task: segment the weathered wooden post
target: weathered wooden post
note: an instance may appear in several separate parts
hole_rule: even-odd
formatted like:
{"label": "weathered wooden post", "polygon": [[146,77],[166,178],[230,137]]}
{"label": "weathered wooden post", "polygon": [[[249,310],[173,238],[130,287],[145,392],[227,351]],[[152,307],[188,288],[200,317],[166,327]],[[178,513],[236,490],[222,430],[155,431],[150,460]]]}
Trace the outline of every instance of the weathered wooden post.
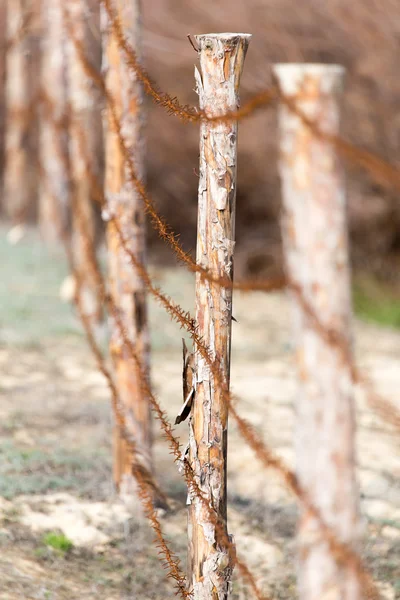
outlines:
{"label": "weathered wooden post", "polygon": [[5,92],[6,100],[5,157],[4,190],[4,209],[14,226],[21,223],[32,198],[31,174],[30,167],[30,125],[32,106],[32,96],[29,81],[29,40],[26,31],[20,31],[24,23],[28,7],[25,0],[16,0],[7,3],[7,43]]}
{"label": "weathered wooden post", "polygon": [[66,49],[66,35],[61,4],[62,0],[47,0],[41,2],[41,11],[43,35],[42,40],[41,69],[42,99],[40,110],[40,152],[42,172],[42,179],[40,183],[39,210],[39,224],[42,237],[49,243],[54,243],[67,233],[70,197],[68,143]]}
{"label": "weathered wooden post", "polygon": [[[76,271],[81,281],[81,304],[83,312],[94,322],[101,321],[102,311],[101,304],[96,284],[96,277],[91,258],[96,246],[96,224],[94,206],[94,193],[87,166],[98,178],[101,186],[103,174],[103,159],[101,103],[101,96],[95,85],[86,74],[80,55],[82,51],[91,64],[100,71],[101,65],[100,21],[100,8],[97,0],[69,0],[63,4],[64,17],[67,30],[67,81],[69,96],[70,118],[70,142],[69,146],[72,184],[72,200],[80,211],[72,210],[72,244]],[[85,151],[81,142],[83,136],[85,140]]]}
{"label": "weathered wooden post", "polygon": [[[279,111],[280,141],[280,172],[282,184],[283,207],[282,224],[286,266],[291,291],[299,384],[299,394],[297,399],[296,450],[297,474],[300,484],[322,518],[334,531],[341,541],[356,545],[359,539],[358,490],[355,477],[355,453],[354,444],[355,424],[351,370],[335,344],[315,326],[315,319],[337,339],[341,338],[349,357],[351,352],[351,300],[345,189],[343,172],[333,145],[322,136],[321,132],[336,136],[339,129],[339,100],[343,85],[344,69],[335,65],[275,65],[274,71],[282,93],[289,101],[289,107],[283,98]],[[331,553],[317,520],[304,509],[299,522],[298,578],[300,599],[356,600],[362,596],[355,572],[350,564],[339,564]],[[317,125],[314,130],[309,126],[311,120]]]}
{"label": "weathered wooden post", "polygon": [[[233,262],[235,219],[237,144],[238,124],[233,121],[202,121],[200,133],[200,168],[197,247],[197,263],[209,271],[215,277],[233,277]],[[227,507],[226,478],[228,407],[206,361],[196,349],[195,358],[196,392],[189,429],[189,458],[198,485],[226,527]],[[208,117],[216,117],[238,109],[239,101],[239,83],[248,46],[251,36],[246,34],[222,33],[196,36],[199,52],[201,73],[196,69],[195,73],[200,106]],[[199,500],[192,496],[189,514],[189,586],[195,600],[225,599],[228,595],[232,567],[227,550],[217,541],[215,528],[208,512]],[[196,316],[199,334],[210,349],[225,385],[229,387],[230,369],[232,303],[232,290],[206,280],[197,273],[196,280]]]}
{"label": "weathered wooden post", "polygon": [[[130,339],[135,346],[147,377],[150,377],[149,330],[148,326],[146,290],[142,280],[134,267],[129,261],[120,238],[121,231],[132,253],[143,263],[146,259],[146,241],[144,204],[130,179],[112,117],[109,115],[106,131],[106,171],[105,188],[108,207],[103,213],[107,226],[109,277],[111,294]],[[113,32],[112,26],[104,9],[102,16],[104,27],[104,51],[106,84],[113,96],[114,104],[124,137],[135,164],[138,175],[142,180],[144,173],[144,120],[142,84],[130,71]],[[136,443],[137,453],[135,460],[139,459],[148,471],[152,471],[152,443],[150,406],[140,383],[141,374],[132,362],[129,352],[121,336],[117,323],[113,322],[110,347],[113,360],[119,396],[130,416],[129,426]],[[115,425],[114,440],[114,481],[120,494],[131,498],[136,486],[132,474],[132,457],[119,429]],[[124,25],[124,32],[140,59],[141,53],[141,2],[137,0],[120,0],[117,5],[117,16]],[[108,215],[118,218],[120,232],[116,229],[114,220],[108,220]]]}

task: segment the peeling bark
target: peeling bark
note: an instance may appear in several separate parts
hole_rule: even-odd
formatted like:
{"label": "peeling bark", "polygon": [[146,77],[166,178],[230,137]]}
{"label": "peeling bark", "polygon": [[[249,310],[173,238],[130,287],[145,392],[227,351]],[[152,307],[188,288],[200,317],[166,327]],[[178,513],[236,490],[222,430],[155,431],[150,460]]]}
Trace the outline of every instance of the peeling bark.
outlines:
{"label": "peeling bark", "polygon": [[[96,247],[96,226],[94,206],[94,194],[87,164],[101,186],[103,177],[103,157],[101,103],[100,94],[95,84],[87,75],[81,62],[73,40],[68,35],[67,46],[67,76],[70,104],[70,141],[69,148],[72,184],[72,201],[79,210],[72,210],[72,239],[75,267],[82,285],[80,289],[82,308],[87,316],[94,322],[100,321],[102,316],[101,303],[96,285],[96,278],[91,257]],[[100,71],[101,65],[100,16],[98,0],[68,0],[64,5],[75,38],[81,46],[93,66]],[[81,142],[83,136],[85,144]]]}
{"label": "peeling bark", "polygon": [[[233,262],[235,219],[237,140],[237,122],[203,122],[200,131],[200,168],[197,247],[197,263],[217,277],[227,276],[233,279]],[[199,488],[209,500],[211,506],[226,525],[227,513],[226,478],[228,408],[206,362],[195,348],[195,399],[189,426],[189,458]],[[196,37],[199,49],[201,73],[196,69],[195,74],[200,106],[208,116],[220,116],[239,107],[239,83],[250,36],[245,34],[209,34]],[[217,541],[215,528],[204,506],[193,496],[189,511],[189,586],[195,600],[227,599],[232,566],[227,550]],[[211,351],[215,364],[219,366],[225,386],[229,388],[232,308],[232,290],[220,287],[196,275],[196,317],[200,336]]]}
{"label": "peeling bark", "polygon": [[7,40],[13,40],[8,49],[6,60],[6,82],[5,86],[6,104],[5,161],[4,188],[4,206],[6,214],[15,225],[23,221],[25,213],[32,197],[30,170],[30,123],[32,107],[32,95],[29,83],[29,40],[27,35],[20,35],[20,29],[24,22],[25,12],[28,8],[26,0],[15,0],[7,3]]}
{"label": "peeling bark", "polygon": [[[111,219],[107,224],[108,255],[110,290],[131,341],[135,346],[148,378],[150,377],[150,361],[146,290],[142,280],[126,254],[114,224]],[[111,92],[124,137],[135,164],[139,178],[144,178],[143,87],[128,68],[104,11],[102,15],[105,27],[105,72],[107,87]],[[144,263],[146,256],[146,240],[144,207],[139,195],[130,179],[111,116],[109,115],[106,138],[106,193],[108,206],[105,216],[106,221],[109,215],[117,217],[124,237],[130,249],[140,262]],[[134,460],[139,460],[148,471],[152,472],[152,443],[150,406],[140,383],[140,374],[130,358],[116,323],[112,323],[111,348],[119,396],[131,417],[129,423],[138,453]],[[114,432],[114,478],[117,489],[131,500],[136,487],[132,474],[132,457],[117,427]],[[140,58],[141,54],[141,6],[139,0],[119,0],[117,9],[130,43]]]}
{"label": "peeling bark", "polygon": [[[296,115],[285,106],[281,106],[279,115],[280,133],[280,168],[283,198],[283,214],[282,223],[286,266],[289,279],[298,286],[304,299],[324,326],[334,331],[346,341],[349,356],[351,352],[351,305],[346,204],[343,173],[333,146],[315,135]],[[313,327],[297,295],[292,293],[293,314],[299,382],[299,392],[296,409],[296,443],[297,474],[300,484],[320,513],[323,520],[331,526],[340,540],[357,546],[360,530],[357,484],[355,478],[355,451],[354,446],[355,424],[351,373],[340,352]],[[356,600],[362,596],[355,571],[350,564],[338,564],[332,555],[316,520],[304,510],[300,518],[298,534],[298,569],[299,595],[301,599]],[[342,90],[343,68],[332,65],[277,65],[274,70],[284,95],[295,98],[297,107],[323,131],[336,136],[339,129],[339,97]]]}
{"label": "peeling bark", "polygon": [[41,180],[39,203],[39,224],[42,237],[49,243],[54,243],[67,234],[70,190],[68,156],[67,105],[66,53],[66,34],[63,19],[61,0],[46,0],[42,5],[42,23],[43,29],[41,71],[41,79],[43,98],[41,110],[40,146],[42,171],[45,181]]}

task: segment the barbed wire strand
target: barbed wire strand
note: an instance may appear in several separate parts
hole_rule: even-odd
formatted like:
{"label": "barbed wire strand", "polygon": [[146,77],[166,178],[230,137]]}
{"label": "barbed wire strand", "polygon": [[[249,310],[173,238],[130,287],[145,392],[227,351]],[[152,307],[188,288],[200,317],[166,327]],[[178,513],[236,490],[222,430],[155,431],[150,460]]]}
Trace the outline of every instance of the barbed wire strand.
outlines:
{"label": "barbed wire strand", "polygon": [[[222,386],[224,398],[229,404],[231,411],[232,403],[232,397],[224,387],[225,385],[219,374],[219,370],[209,352],[198,335],[194,320],[178,306],[172,304],[168,298],[157,288],[156,296],[168,311],[171,316],[181,324],[189,333],[194,341],[195,345],[207,362],[218,384]],[[365,589],[369,590],[368,595],[374,598],[378,597],[377,593],[373,594],[371,591],[374,587],[359,556],[348,544],[335,540],[335,536],[329,527],[322,523],[330,535],[327,541],[337,557],[342,556],[343,560],[353,556],[353,562]],[[252,428],[245,420],[241,418],[239,430],[242,436],[247,429],[246,439],[264,466],[274,468],[283,474],[284,478],[287,483],[295,481],[295,476],[291,473],[291,478],[287,479],[285,473],[285,468],[282,468],[277,458],[271,459],[273,455],[261,440],[252,438]],[[143,267],[130,250],[127,243],[124,239],[121,230],[117,225],[116,230],[119,231],[120,241],[140,275],[143,276]],[[306,502],[307,510],[311,510],[309,504],[299,492],[299,488],[291,484],[290,489],[302,502]],[[316,519],[322,521],[315,507],[312,512]],[[259,453],[260,443],[264,446],[265,454]],[[239,416],[235,409],[232,414],[236,421]],[[154,296],[155,286],[149,286],[149,290]],[[145,275],[145,283],[149,284],[149,276]],[[270,457],[266,462],[265,457]]]}
{"label": "barbed wire strand", "polygon": [[[183,599],[189,598],[186,588],[185,577],[180,568],[180,561],[170,547],[162,531],[161,525],[154,507],[154,497],[168,505],[167,497],[156,482],[152,473],[140,463],[140,454],[135,441],[127,425],[127,417],[125,409],[121,403],[113,377],[106,365],[103,354],[96,340],[93,330],[93,324],[83,309],[81,298],[82,276],[75,268],[71,239],[62,227],[61,223],[57,222],[58,233],[64,246],[70,271],[76,282],[76,290],[74,296],[74,300],[88,343],[96,362],[98,368],[104,377],[110,391],[112,408],[116,423],[130,451],[132,474],[138,483],[138,496],[142,503],[145,515],[155,533],[163,565],[168,571],[167,576],[174,580],[178,591]],[[93,251],[89,252],[95,265],[93,269],[96,273],[99,293],[102,298],[106,298],[105,282]],[[72,198],[71,207],[77,217],[76,221],[86,241],[90,238],[87,234],[85,221],[77,203]],[[37,155],[38,168],[48,188],[49,196],[53,204],[57,207],[58,201]],[[56,124],[54,132],[56,132],[59,124]]]}

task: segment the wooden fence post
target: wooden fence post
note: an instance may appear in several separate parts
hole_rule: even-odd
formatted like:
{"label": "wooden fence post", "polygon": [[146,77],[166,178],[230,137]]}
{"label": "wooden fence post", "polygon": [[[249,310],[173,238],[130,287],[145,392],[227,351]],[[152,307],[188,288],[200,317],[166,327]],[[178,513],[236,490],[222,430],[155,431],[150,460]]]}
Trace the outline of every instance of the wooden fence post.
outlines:
{"label": "wooden fence post", "polygon": [[42,173],[40,184],[39,209],[39,223],[41,234],[47,243],[54,243],[67,234],[70,198],[69,164],[68,149],[66,47],[66,35],[61,4],[63,0],[46,0],[41,3],[42,29],[43,33],[42,40],[41,68],[42,100],[40,111],[40,150]]}
{"label": "wooden fence post", "polygon": [[[339,129],[339,99],[343,85],[344,69],[335,65],[292,65],[275,65],[274,71],[282,93],[295,106],[288,106],[283,99],[279,111],[280,139],[280,170],[283,200],[282,226],[286,265],[293,307],[294,334],[299,382],[299,392],[296,404],[296,467],[299,483],[326,523],[330,525],[340,540],[357,546],[360,530],[354,442],[355,427],[351,367],[344,355],[351,356],[351,296],[344,177],[334,146],[321,136],[320,131],[336,136]],[[339,564],[330,551],[317,520],[304,509],[300,519],[298,537],[298,578],[300,599],[356,600],[362,597],[354,567],[349,564]],[[324,336],[315,322],[315,318],[332,336]],[[315,123],[317,128],[313,131],[302,116]],[[341,339],[342,351],[333,342],[333,337]]]}
{"label": "wooden fence post", "polygon": [[25,216],[32,199],[32,183],[30,157],[30,129],[31,113],[33,109],[31,89],[29,83],[29,40],[28,33],[24,27],[28,6],[25,0],[15,0],[7,3],[7,43],[5,92],[6,100],[5,153],[4,196],[4,208],[13,225],[17,225],[24,221]]}
{"label": "wooden fence post", "polygon": [[[135,347],[147,377],[150,378],[150,360],[146,289],[138,272],[129,260],[120,238],[121,232],[131,252],[143,264],[146,259],[146,238],[144,205],[130,178],[113,120],[110,114],[106,129],[106,173],[105,188],[108,207],[105,212],[119,220],[119,233],[112,218],[107,224],[109,277],[111,294],[130,339]],[[126,143],[132,155],[139,178],[144,178],[144,134],[143,87],[141,82],[131,73],[122,54],[105,9],[103,9],[104,29],[104,52],[106,84],[113,98],[114,105]],[[134,460],[141,460],[146,470],[152,472],[152,454],[151,415],[149,402],[140,383],[141,374],[132,362],[129,352],[124,343],[117,324],[113,319],[110,348],[115,370],[118,393],[130,417],[128,425],[136,442],[137,454]],[[116,425],[114,435],[114,481],[120,494],[132,500],[136,486],[132,474],[132,455]],[[116,5],[126,36],[139,57],[141,56],[141,2],[137,0],[120,0]]]}
{"label": "wooden fence post", "polygon": [[[235,215],[237,146],[237,122],[212,122],[202,121],[200,133],[200,167],[197,244],[197,263],[209,271],[213,276],[233,278],[233,262]],[[228,407],[207,363],[196,349],[195,356],[196,393],[189,429],[189,456],[198,486],[209,500],[211,506],[226,525],[227,510],[226,477]],[[247,34],[222,33],[195,36],[199,49],[201,73],[196,69],[195,74],[201,109],[210,117],[219,116],[238,109],[238,93],[241,73],[250,38]],[[227,550],[216,541],[216,532],[207,510],[196,498],[192,496],[189,514],[189,586],[195,600],[226,599],[228,594],[232,567]],[[220,367],[222,380],[229,387],[230,369],[232,303],[232,290],[209,282],[197,274],[196,279],[196,316],[199,334],[210,350],[216,366]]]}
{"label": "wooden fence post", "polygon": [[[101,65],[100,21],[100,10],[97,0],[70,0],[62,4],[67,27],[67,65],[70,114],[70,142],[69,146],[72,184],[72,201],[77,209],[72,209],[72,246],[76,271],[82,284],[81,288],[82,310],[94,323],[102,320],[102,308],[96,284],[96,277],[92,259],[96,246],[96,223],[94,205],[94,194],[91,177],[88,172],[88,163],[92,173],[97,177],[101,187],[103,179],[103,141],[100,93],[85,71],[76,44],[78,44],[90,63],[100,71]],[[84,150],[82,142],[82,135],[86,141]]]}
{"label": "wooden fence post", "polygon": [[6,110],[5,93],[6,56],[7,54],[7,0],[0,0],[0,189],[1,193],[0,208],[0,215],[4,210],[4,196],[3,192],[4,170],[5,148],[4,149],[5,135]]}

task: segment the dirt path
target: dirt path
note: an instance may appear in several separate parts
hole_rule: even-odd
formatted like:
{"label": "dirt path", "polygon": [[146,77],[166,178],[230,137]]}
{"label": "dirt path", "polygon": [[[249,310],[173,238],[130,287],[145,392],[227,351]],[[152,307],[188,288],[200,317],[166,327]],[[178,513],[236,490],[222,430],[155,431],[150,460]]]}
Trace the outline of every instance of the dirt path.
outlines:
{"label": "dirt path", "polygon": [[[0,497],[0,596],[1,600],[42,599],[157,600],[173,596],[172,586],[165,578],[149,530],[114,497],[110,479],[110,440],[111,418],[108,392],[81,335],[50,332],[40,338],[33,336],[26,342],[3,340],[0,350]],[[232,387],[239,397],[239,412],[251,422],[280,456],[293,466],[292,438],[293,408],[296,391],[286,300],[282,295],[253,295],[235,297],[234,349]],[[295,598],[294,558],[295,503],[276,474],[264,471],[231,423],[229,445],[230,531],[234,534],[239,553],[249,562],[265,592],[277,598]],[[400,598],[400,444],[390,425],[384,423],[368,409],[362,390],[357,390],[358,430],[358,470],[362,499],[365,557],[386,599]],[[357,323],[357,358],[381,392],[400,406],[400,333]],[[154,388],[172,420],[181,404],[181,333],[178,327],[166,321],[160,308],[152,306]],[[160,518],[177,554],[185,561],[186,489],[156,426],[155,454],[160,483],[172,499],[173,510]],[[187,308],[193,307],[192,281],[179,270],[156,272],[162,286]],[[66,550],[56,550],[46,543],[47,532],[62,532],[74,545]],[[234,581],[234,599],[251,598],[239,581]],[[186,443],[186,424],[176,429]]]}

